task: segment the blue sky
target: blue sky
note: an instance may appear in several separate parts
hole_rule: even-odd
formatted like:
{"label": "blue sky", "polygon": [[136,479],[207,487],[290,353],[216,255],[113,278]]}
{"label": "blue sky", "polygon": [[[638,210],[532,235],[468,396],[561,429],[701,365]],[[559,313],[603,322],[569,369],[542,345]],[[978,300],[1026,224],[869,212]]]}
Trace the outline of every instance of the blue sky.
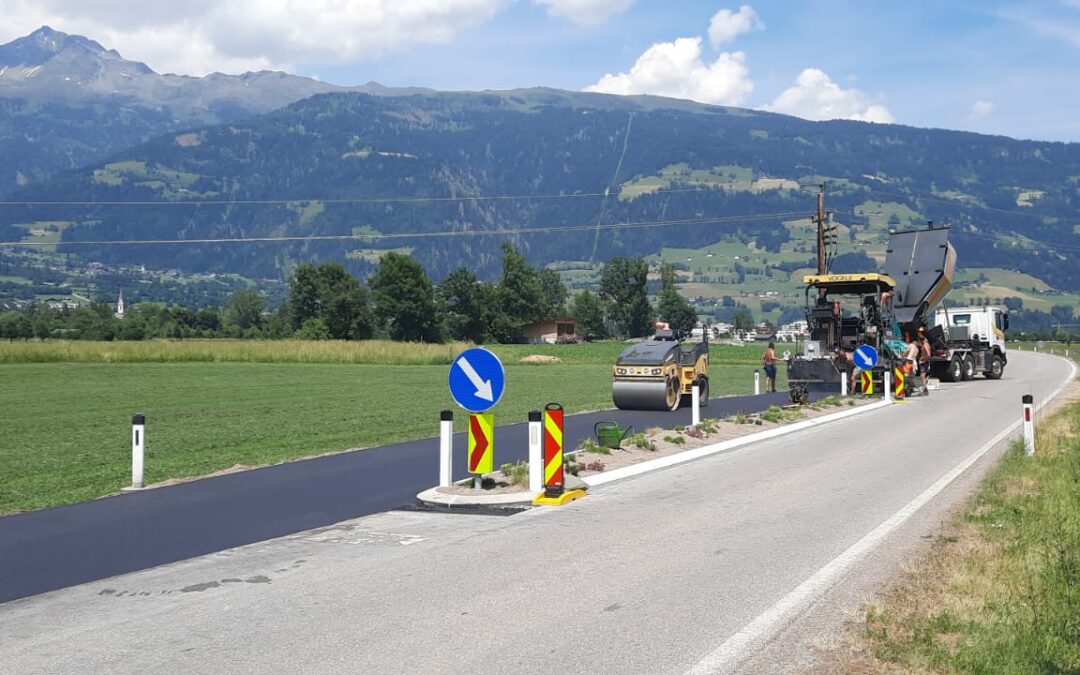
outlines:
{"label": "blue sky", "polygon": [[6,41],[46,23],[60,30],[87,35],[159,70],[195,74],[274,67],[340,84],[359,84],[373,80],[389,85],[468,90],[545,86],[579,90],[591,87],[618,93],[650,92],[791,113],[814,119],[845,117],[1049,140],[1080,141],[1080,0],[1050,0],[1028,3],[965,0],[948,2],[761,1],[744,3],[644,0],[313,0],[302,4],[279,0],[196,0],[186,3],[126,0],[0,0],[5,26],[0,28],[0,40]]}

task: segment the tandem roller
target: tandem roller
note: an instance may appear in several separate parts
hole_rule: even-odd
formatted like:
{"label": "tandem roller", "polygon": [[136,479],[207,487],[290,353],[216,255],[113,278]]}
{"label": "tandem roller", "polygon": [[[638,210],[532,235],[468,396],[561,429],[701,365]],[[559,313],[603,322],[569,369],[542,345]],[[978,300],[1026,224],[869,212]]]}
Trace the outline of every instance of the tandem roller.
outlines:
{"label": "tandem roller", "polygon": [[658,330],[653,339],[629,346],[619,356],[613,369],[612,397],[617,408],[628,410],[675,410],[681,405],[683,395],[689,398],[695,383],[700,387],[700,406],[707,405],[709,396],[708,373],[708,339],[696,343],[679,341],[672,330]]}

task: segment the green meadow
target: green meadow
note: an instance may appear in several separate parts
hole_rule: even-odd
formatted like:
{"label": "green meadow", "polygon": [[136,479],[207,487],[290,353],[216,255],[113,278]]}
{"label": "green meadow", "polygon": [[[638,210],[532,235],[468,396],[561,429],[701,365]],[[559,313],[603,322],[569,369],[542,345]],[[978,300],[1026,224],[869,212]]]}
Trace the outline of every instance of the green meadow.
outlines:
{"label": "green meadow", "polygon": [[[111,494],[130,483],[130,416],[138,411],[147,415],[146,482],[205,475],[237,465],[252,466],[436,435],[439,410],[455,408],[447,389],[448,365],[465,345],[418,345],[394,343],[193,341],[187,342],[105,343],[50,342],[0,344],[0,513],[49,507]],[[610,408],[610,368],[623,343],[606,342],[580,345],[497,345],[492,347],[507,367],[507,391],[495,411],[497,424],[525,421],[527,412],[555,400],[572,412]],[[712,395],[749,394],[760,348],[713,345]],[[525,364],[520,359],[535,354],[558,356],[561,364]],[[456,417],[459,430],[465,429],[463,412]]]}

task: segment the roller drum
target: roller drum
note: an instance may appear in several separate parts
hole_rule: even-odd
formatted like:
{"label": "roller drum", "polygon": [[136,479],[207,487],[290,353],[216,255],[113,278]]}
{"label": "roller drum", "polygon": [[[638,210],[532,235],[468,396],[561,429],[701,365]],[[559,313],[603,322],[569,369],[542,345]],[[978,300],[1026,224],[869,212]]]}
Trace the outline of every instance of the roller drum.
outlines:
{"label": "roller drum", "polygon": [[617,380],[613,382],[612,393],[615,406],[620,409],[631,410],[669,410],[673,408],[667,402],[668,386],[665,381],[635,381]]}

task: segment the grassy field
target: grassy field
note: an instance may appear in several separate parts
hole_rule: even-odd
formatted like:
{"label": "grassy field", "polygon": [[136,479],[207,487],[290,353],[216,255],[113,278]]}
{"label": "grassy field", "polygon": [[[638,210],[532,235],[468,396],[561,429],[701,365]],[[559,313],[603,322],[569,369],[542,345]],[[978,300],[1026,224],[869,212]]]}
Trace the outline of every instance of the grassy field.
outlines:
{"label": "grassy field", "polygon": [[[202,475],[237,465],[260,465],[325,453],[436,435],[439,410],[455,407],[447,391],[447,366],[456,347],[432,345],[430,355],[417,345],[370,344],[367,351],[348,343],[265,343],[210,341],[198,343],[116,343],[4,344],[0,350],[0,466],[0,513],[58,505],[110,494],[130,482],[130,416],[137,411],[147,414],[147,482]],[[610,408],[610,367],[622,344],[613,342],[584,345],[506,345],[493,347],[507,367],[507,391],[495,411],[497,423],[524,421],[527,411],[557,400],[571,412]],[[713,396],[752,392],[754,367],[761,349],[714,345],[712,380]],[[539,353],[559,356],[564,363],[537,366],[519,363],[524,356]],[[392,365],[352,362],[348,359],[374,358],[378,353]],[[53,348],[67,360],[40,358],[42,348]],[[455,423],[463,431],[466,417],[460,410]],[[16,354],[20,348],[35,354],[30,360]],[[400,365],[407,352],[417,365]],[[265,361],[243,356],[245,347]]]}
{"label": "grassy field", "polygon": [[827,672],[1030,673],[1080,673],[1080,403],[1073,403],[1039,425],[1037,457],[1028,459],[1017,442],[958,519],[935,542],[930,555],[907,573],[904,582],[866,610],[864,631],[842,663],[826,663]]}

